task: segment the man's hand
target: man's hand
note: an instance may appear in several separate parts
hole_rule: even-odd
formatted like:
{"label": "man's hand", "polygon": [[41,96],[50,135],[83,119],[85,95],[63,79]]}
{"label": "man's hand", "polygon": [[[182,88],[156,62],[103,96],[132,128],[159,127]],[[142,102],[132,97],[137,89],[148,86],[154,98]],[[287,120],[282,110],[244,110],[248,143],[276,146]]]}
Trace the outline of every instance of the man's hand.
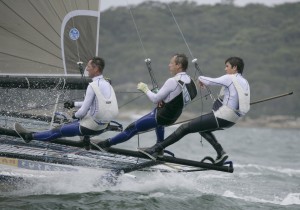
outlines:
{"label": "man's hand", "polygon": [[199,80],[199,84],[200,88],[205,89],[206,88],[205,84],[200,81]]}
{"label": "man's hand", "polygon": [[64,108],[70,109],[75,107],[74,102],[75,101],[66,101],[64,104]]}
{"label": "man's hand", "polygon": [[76,112],[74,111],[72,114],[72,119],[78,119],[75,115]]}
{"label": "man's hand", "polygon": [[137,89],[145,93],[147,93],[148,90],[149,92],[149,89],[147,85],[147,84],[140,82],[139,84],[138,82]]}

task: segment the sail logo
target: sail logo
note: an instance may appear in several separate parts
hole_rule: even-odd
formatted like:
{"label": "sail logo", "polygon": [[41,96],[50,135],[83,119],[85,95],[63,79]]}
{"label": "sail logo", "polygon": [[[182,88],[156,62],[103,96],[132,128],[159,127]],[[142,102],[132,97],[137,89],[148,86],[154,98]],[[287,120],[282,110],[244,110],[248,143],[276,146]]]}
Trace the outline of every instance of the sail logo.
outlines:
{"label": "sail logo", "polygon": [[79,31],[77,30],[79,29],[73,28],[69,31],[69,35],[70,39],[74,40],[74,41],[78,39],[80,35]]}

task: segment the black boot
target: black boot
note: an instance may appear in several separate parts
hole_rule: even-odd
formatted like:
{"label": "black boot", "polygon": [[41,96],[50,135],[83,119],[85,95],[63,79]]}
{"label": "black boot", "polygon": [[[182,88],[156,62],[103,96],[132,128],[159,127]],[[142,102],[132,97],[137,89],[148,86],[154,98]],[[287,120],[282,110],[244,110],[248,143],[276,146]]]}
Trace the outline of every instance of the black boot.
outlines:
{"label": "black boot", "polygon": [[216,165],[220,166],[224,165],[224,164],[228,157],[228,154],[223,150],[220,155],[218,155],[214,163]]}
{"label": "black boot", "polygon": [[211,132],[200,132],[200,135],[206,139],[213,147],[216,151],[217,152],[217,156],[214,163],[216,165],[222,166],[227,159],[228,158],[228,154],[224,151],[222,147],[218,142],[215,137]]}
{"label": "black boot", "polygon": [[157,143],[153,146],[148,148],[138,148],[138,151],[146,155],[151,158],[151,159],[156,160],[157,157],[162,158],[163,156],[163,149],[164,149],[161,144],[162,143]]}
{"label": "black boot", "polygon": [[84,147],[86,150],[90,150],[91,149],[90,138],[89,136],[84,136],[82,140]]}
{"label": "black boot", "polygon": [[33,141],[33,137],[32,132],[27,131],[26,129],[22,127],[19,123],[15,123],[14,125],[14,129],[19,136],[27,143],[29,143],[32,139]]}
{"label": "black boot", "polygon": [[106,140],[98,142],[97,144],[100,148],[105,150],[106,149],[110,147],[111,146],[109,140],[111,139],[106,139]]}
{"label": "black boot", "polygon": [[157,143],[153,146],[149,148],[138,148],[138,151],[150,157],[150,158],[155,160],[158,157],[162,157],[164,148],[165,148],[175,143],[179,140],[186,134],[185,130],[186,131],[188,127],[184,124],[183,124],[174,132],[163,141],[159,143]]}

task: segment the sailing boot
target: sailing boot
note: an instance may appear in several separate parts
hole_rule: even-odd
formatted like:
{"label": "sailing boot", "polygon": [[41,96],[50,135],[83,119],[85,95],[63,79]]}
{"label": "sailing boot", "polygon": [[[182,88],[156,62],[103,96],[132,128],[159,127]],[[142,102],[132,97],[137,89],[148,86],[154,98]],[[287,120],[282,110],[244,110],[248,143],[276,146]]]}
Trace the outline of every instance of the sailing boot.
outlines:
{"label": "sailing boot", "polygon": [[211,132],[200,132],[200,135],[206,139],[212,146],[216,151],[217,152],[217,156],[214,162],[215,165],[222,166],[227,159],[228,158],[228,154],[224,151],[222,147],[218,142],[215,137]]}
{"label": "sailing boot", "polygon": [[15,123],[14,125],[14,129],[19,136],[27,143],[29,143],[32,139],[33,141],[33,137],[32,132],[27,131],[26,129],[22,127],[19,123]]}
{"label": "sailing boot", "polygon": [[186,134],[185,130],[186,131],[188,127],[184,124],[183,124],[174,132],[163,141],[155,144],[155,145],[149,148],[138,148],[138,151],[146,155],[151,158],[151,159],[156,160],[157,157],[162,157],[164,148],[165,148],[175,143],[179,140]]}
{"label": "sailing boot", "polygon": [[161,144],[161,142],[157,143],[154,146],[146,148],[138,148],[138,151],[146,155],[153,160],[155,160],[158,158],[156,157],[162,158],[164,153],[163,150],[164,149]]}
{"label": "sailing boot", "polygon": [[218,155],[214,163],[216,165],[220,166],[224,165],[224,164],[228,157],[228,155],[223,149]]}
{"label": "sailing boot", "polygon": [[90,150],[91,148],[90,140],[90,136],[84,136],[82,140],[84,147],[86,150]]}
{"label": "sailing boot", "polygon": [[109,140],[111,139],[106,139],[106,140],[98,142],[97,144],[101,149],[105,150],[111,146]]}

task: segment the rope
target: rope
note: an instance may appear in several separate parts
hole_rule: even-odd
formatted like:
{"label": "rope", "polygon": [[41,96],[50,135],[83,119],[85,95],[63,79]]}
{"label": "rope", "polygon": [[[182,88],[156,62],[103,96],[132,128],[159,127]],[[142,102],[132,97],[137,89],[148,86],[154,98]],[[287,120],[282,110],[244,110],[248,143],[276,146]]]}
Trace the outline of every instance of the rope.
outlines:
{"label": "rope", "polygon": [[[197,59],[194,57],[192,52],[189,46],[181,29],[178,23],[170,6],[169,5],[168,3],[167,6],[177,27],[178,31],[179,31],[184,42],[192,58],[192,64],[193,62],[196,69],[199,73],[201,75],[203,75],[203,73],[200,68],[197,62]],[[210,96],[214,103],[215,99],[212,94],[209,88],[210,87],[206,87],[207,90]]]}
{"label": "rope", "polygon": [[154,76],[151,65],[151,60],[148,56],[146,51],[138,28],[134,17],[130,6],[128,3],[128,1],[126,0],[126,3],[129,10],[129,12],[131,16],[134,26],[138,36],[140,44],[142,48],[144,54],[146,58],[144,61],[145,61],[146,65],[147,68],[151,79],[153,89],[157,89],[158,87],[157,82]]}

